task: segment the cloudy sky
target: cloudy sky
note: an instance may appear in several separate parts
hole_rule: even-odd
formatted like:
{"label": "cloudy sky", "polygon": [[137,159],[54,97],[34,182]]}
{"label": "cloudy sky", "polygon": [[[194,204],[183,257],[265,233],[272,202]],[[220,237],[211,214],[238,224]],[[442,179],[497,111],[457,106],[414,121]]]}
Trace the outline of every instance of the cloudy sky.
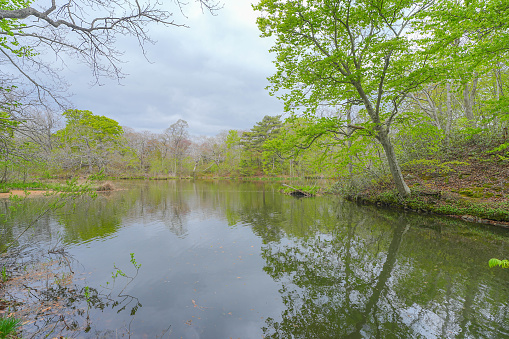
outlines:
{"label": "cloudy sky", "polygon": [[209,13],[203,13],[195,3],[184,8],[186,19],[172,3],[167,1],[176,21],[187,24],[190,28],[151,26],[151,37],[158,42],[154,45],[146,45],[148,61],[144,57],[135,39],[119,41],[119,49],[125,50],[123,71],[129,75],[120,84],[115,80],[101,79],[102,86],[89,86],[93,76],[87,69],[76,66],[66,70],[66,77],[71,86],[70,90],[74,95],[71,99],[77,109],[90,109],[95,115],[103,115],[116,120],[123,126],[155,132],[160,132],[179,119],[187,120],[191,135],[215,135],[225,129],[249,129],[266,115],[274,115],[283,113],[283,104],[270,96],[265,88],[268,84],[266,78],[274,73],[275,69],[272,63],[274,56],[268,52],[272,42],[268,39],[262,39],[255,22],[257,14],[251,8],[251,0],[223,0],[224,7],[214,16]]}

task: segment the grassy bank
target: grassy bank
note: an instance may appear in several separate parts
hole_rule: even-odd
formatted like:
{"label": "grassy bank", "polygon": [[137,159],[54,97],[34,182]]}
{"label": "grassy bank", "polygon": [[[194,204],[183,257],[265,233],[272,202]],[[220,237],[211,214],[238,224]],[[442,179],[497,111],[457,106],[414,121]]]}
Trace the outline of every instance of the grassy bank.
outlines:
{"label": "grassy bank", "polygon": [[402,168],[405,179],[412,192],[411,197],[401,199],[389,175],[380,179],[361,190],[347,196],[349,200],[365,203],[424,212],[456,216],[469,221],[493,223],[509,227],[509,162],[506,151],[494,151],[496,144],[470,141],[458,147],[447,149],[438,157],[414,160],[403,164]]}
{"label": "grassy bank", "polygon": [[0,193],[7,193],[12,190],[59,190],[63,188],[65,184],[59,183],[46,182],[38,181],[34,181],[30,182],[12,182],[0,183]]}

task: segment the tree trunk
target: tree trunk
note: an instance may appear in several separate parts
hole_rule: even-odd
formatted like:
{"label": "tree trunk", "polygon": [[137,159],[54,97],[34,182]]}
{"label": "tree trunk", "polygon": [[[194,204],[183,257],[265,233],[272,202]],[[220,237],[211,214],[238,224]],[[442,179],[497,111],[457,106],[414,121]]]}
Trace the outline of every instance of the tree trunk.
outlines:
{"label": "tree trunk", "polygon": [[352,144],[351,135],[353,132],[353,130],[351,126],[352,125],[351,112],[351,105],[349,105],[347,109],[347,124],[348,122],[347,131],[348,137],[347,145],[349,153],[349,160],[348,169],[349,173],[350,187],[353,187],[353,157],[350,152],[351,150]]}
{"label": "tree trunk", "polygon": [[[378,108],[374,108],[370,100],[364,91],[360,83],[352,83],[361,97],[369,116],[370,116],[371,120],[375,125],[376,134],[376,138],[380,143],[384,149],[390,169],[394,182],[399,193],[403,197],[407,197],[411,195],[411,191],[405,182],[389,136],[389,126],[385,127],[381,124]],[[381,98],[381,92],[379,94]]]}
{"label": "tree trunk", "polygon": [[195,161],[193,169],[193,178],[195,178],[196,174],[196,169],[200,159],[199,158],[196,160]]}
{"label": "tree trunk", "polygon": [[[494,85],[495,89],[496,99],[497,103],[499,102],[501,94],[502,89],[501,82],[501,74],[499,65],[497,63],[497,67],[494,69],[495,81]],[[499,131],[499,127],[502,127],[500,123],[499,114],[500,116],[500,111],[497,111],[493,123],[493,129],[495,133]]]}
{"label": "tree trunk", "polygon": [[476,127],[475,119],[473,113],[473,108],[475,100],[475,96],[477,87],[478,79],[477,73],[475,73],[474,78],[472,84],[472,88],[473,89],[469,90],[469,85],[468,81],[463,83],[463,98],[464,104],[465,116],[470,123],[472,127]]}
{"label": "tree trunk", "polygon": [[450,143],[450,137],[452,122],[452,107],[451,86],[451,82],[447,81],[446,85],[447,97],[446,99],[447,111],[445,134],[446,140],[445,138],[446,144],[447,145],[451,144]]}
{"label": "tree trunk", "polygon": [[4,166],[4,171],[2,175],[2,178],[0,180],[1,183],[3,183],[7,182],[8,166],[6,163]]}
{"label": "tree trunk", "polygon": [[393,271],[396,266],[398,254],[402,243],[403,243],[403,237],[410,227],[410,224],[404,225],[400,217],[397,228],[394,231],[393,236],[387,252],[387,257],[382,267],[382,269],[376,280],[377,280],[376,285],[373,285],[372,293],[366,303],[364,311],[361,315],[360,321],[355,324],[355,331],[344,337],[348,339],[353,338],[358,338],[362,337],[361,331],[371,318],[370,315],[384,297],[387,297],[387,286]]}
{"label": "tree trunk", "polygon": [[442,128],[438,115],[438,111],[440,110],[437,106],[433,100],[433,99],[429,93],[428,94],[428,90],[424,90],[424,94],[425,96],[431,111],[431,116],[434,121],[435,126],[440,129],[442,129]]}
{"label": "tree trunk", "polygon": [[378,139],[384,149],[392,176],[396,186],[399,194],[403,197],[407,197],[412,193],[404,180],[400,167],[395,154],[394,149],[389,136],[386,131],[379,131],[378,135]]}

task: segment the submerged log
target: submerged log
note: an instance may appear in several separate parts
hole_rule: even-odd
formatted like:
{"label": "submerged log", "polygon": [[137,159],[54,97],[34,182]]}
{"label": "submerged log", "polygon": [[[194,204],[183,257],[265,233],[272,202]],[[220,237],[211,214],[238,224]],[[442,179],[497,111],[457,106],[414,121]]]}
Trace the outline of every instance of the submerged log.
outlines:
{"label": "submerged log", "polygon": [[287,194],[294,196],[308,197],[312,197],[313,195],[313,194],[303,191],[300,189],[290,186],[286,184],[281,184],[284,186],[289,188],[293,190],[293,191]]}

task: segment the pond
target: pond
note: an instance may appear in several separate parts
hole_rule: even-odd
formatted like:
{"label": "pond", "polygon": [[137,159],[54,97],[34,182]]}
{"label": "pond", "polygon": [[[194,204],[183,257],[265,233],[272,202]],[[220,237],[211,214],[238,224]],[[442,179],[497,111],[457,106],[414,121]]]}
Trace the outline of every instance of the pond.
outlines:
{"label": "pond", "polygon": [[[137,338],[476,338],[509,337],[508,296],[509,269],[487,268],[490,257],[509,258],[509,234],[508,230],[467,223],[452,218],[423,215],[356,205],[331,196],[298,199],[279,193],[279,184],[200,181],[133,181],[115,183],[126,189],[101,195],[95,200],[80,201],[55,213],[44,215],[18,240],[26,258],[43,253],[62,254],[61,244],[65,245],[66,258],[60,279],[52,276],[46,298],[62,304],[71,320],[54,316],[51,326],[34,316],[25,326],[27,333],[37,333],[35,337],[65,335],[75,338],[104,338],[126,336]],[[2,225],[1,243],[5,244],[17,237],[38,214],[45,199],[27,199],[23,212],[15,222]],[[66,265],[73,270],[72,284],[64,282]]]}

